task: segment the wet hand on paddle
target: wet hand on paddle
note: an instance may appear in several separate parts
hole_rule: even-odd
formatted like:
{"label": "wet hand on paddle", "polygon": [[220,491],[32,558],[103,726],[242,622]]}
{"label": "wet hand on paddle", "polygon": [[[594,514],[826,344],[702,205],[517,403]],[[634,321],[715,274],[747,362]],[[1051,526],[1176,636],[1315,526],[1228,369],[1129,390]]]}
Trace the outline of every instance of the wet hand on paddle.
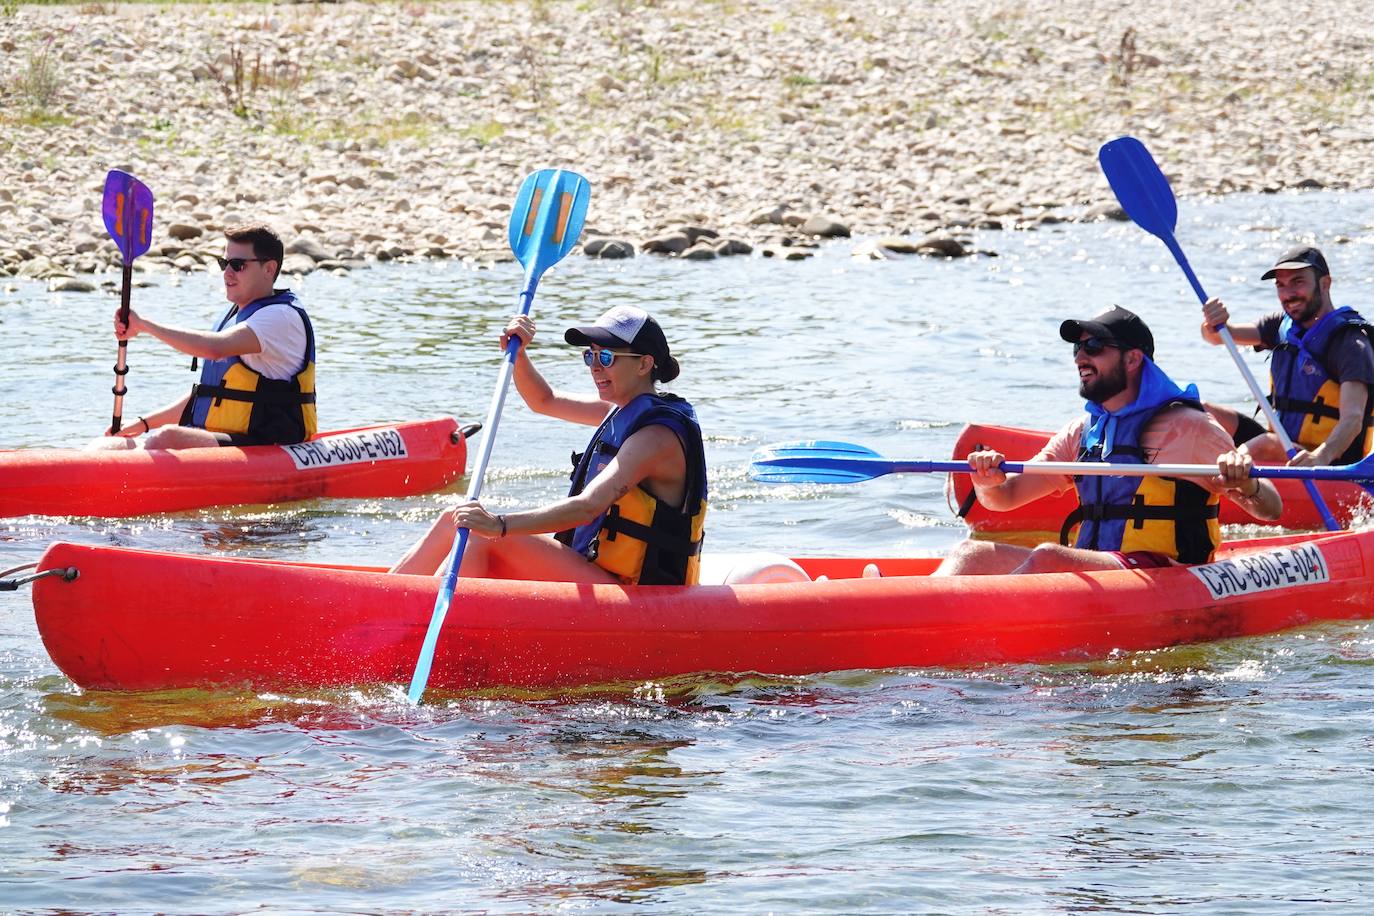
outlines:
{"label": "wet hand on paddle", "polygon": [[1219,474],[1215,481],[1228,490],[1233,490],[1246,499],[1258,495],[1262,485],[1260,479],[1252,477],[1253,461],[1248,453],[1238,450],[1219,455],[1217,459]]}
{"label": "wet hand on paddle", "polygon": [[126,318],[123,308],[117,308],[114,314],[114,336],[121,341],[131,340],[145,330],[142,320],[133,309],[128,309]]}
{"label": "wet hand on paddle", "polygon": [[978,450],[970,453],[966,458],[972,471],[971,480],[976,488],[998,486],[1006,481],[1007,475],[1001,468],[1002,463],[1006,460],[1006,456],[995,450]]}
{"label": "wet hand on paddle", "polygon": [[523,354],[525,349],[532,341],[536,332],[535,322],[527,315],[516,315],[510,321],[502,333],[500,339],[500,347],[504,351],[507,347],[512,337],[518,337],[521,342],[520,353]]}
{"label": "wet hand on paddle", "polygon": [[482,537],[489,539],[497,539],[505,536],[507,532],[503,516],[493,514],[476,502],[460,504],[444,513],[444,518],[451,523],[455,530],[465,528]]}

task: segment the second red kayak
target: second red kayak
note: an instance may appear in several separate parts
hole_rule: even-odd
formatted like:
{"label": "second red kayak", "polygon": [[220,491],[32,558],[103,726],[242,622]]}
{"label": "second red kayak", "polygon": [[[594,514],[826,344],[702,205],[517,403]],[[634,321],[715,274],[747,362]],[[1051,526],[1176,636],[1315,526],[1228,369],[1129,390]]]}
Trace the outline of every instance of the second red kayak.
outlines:
{"label": "second red kayak", "polygon": [[461,478],[466,466],[466,442],[454,418],[439,418],[321,433],[306,443],[282,446],[225,447],[172,450],[87,451],[72,449],[32,449],[0,451],[0,518],[33,514],[117,517],[227,505],[276,503],[323,497],[358,498],[411,495],[440,489]]}
{"label": "second red kayak", "polygon": [[[1043,498],[1013,510],[1000,512],[990,510],[969,498],[973,488],[968,474],[952,474],[949,486],[952,505],[972,530],[986,532],[1058,532],[1067,516],[1078,506],[1076,496],[1071,489],[1060,495]],[[1014,462],[1032,459],[1046,444],[1052,433],[1013,427],[971,424],[963,430],[953,450],[953,457],[960,460],[977,449],[995,449]],[[1318,530],[1325,526],[1301,480],[1275,479],[1274,483],[1283,499],[1283,514],[1277,522],[1267,522],[1255,519],[1226,499],[1221,500],[1221,524],[1275,525],[1296,530]],[[1356,518],[1368,513],[1372,505],[1370,493],[1357,483],[1340,481],[1320,481],[1316,484],[1336,519],[1347,526]]]}

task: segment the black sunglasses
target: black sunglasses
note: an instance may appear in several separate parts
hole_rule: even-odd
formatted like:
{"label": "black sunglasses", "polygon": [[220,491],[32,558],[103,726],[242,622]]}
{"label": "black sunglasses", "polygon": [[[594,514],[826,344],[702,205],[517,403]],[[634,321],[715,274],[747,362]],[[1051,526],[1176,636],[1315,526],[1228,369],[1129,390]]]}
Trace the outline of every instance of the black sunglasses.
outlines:
{"label": "black sunglasses", "polygon": [[1073,343],[1073,353],[1076,357],[1080,351],[1084,351],[1090,356],[1098,356],[1108,347],[1119,349],[1124,349],[1123,345],[1115,339],[1092,336]]}
{"label": "black sunglasses", "polygon": [[257,262],[262,263],[271,259],[253,258],[225,258],[217,257],[216,259],[221,270],[230,269],[237,273],[242,271],[248,262]]}

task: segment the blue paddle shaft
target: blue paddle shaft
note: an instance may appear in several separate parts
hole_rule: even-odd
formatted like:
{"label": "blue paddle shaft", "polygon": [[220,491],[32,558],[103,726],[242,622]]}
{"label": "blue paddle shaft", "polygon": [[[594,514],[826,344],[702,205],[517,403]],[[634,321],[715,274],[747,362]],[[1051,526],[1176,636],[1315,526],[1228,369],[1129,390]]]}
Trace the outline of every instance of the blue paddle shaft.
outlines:
{"label": "blue paddle shaft", "polygon": [[[421,649],[407,695],[412,705],[419,702],[427,684],[438,639],[451,604],[464,554],[471,535],[468,528],[459,528],[447,560],[447,569]],[[483,437],[471,475],[466,500],[473,503],[480,498],[485,474],[494,447],[495,437],[513,369],[522,341],[515,334],[509,339],[483,429]],[[533,263],[526,272],[524,286],[520,294],[520,314],[528,315],[538,282]]]}
{"label": "blue paddle shaft", "polygon": [[[893,473],[972,473],[969,463],[962,461],[906,460],[885,459],[865,447],[829,442],[781,445],[761,450],[751,463],[750,472],[755,479],[770,483],[856,483]],[[1045,475],[1211,477],[1220,473],[1215,466],[1198,464],[1151,465],[1147,464],[1115,464],[1103,462],[1004,462],[998,466],[1003,472]],[[1315,467],[1284,467],[1264,466],[1252,468],[1250,476],[1259,478],[1356,481],[1362,483],[1374,480],[1374,455],[1357,463],[1343,466]]]}

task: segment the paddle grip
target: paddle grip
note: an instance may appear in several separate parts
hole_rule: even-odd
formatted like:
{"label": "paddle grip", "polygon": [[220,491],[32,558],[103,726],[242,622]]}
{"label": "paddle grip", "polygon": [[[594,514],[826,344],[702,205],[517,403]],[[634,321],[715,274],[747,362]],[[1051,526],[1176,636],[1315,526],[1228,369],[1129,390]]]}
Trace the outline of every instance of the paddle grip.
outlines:
{"label": "paddle grip", "polygon": [[[122,426],[122,401],[127,389],[123,381],[128,372],[126,357],[128,340],[119,340],[118,345],[117,361],[114,367],[115,381],[112,391],[114,398],[111,427],[111,434],[118,434]],[[127,324],[130,308],[131,295],[132,265],[127,263],[123,267],[122,273],[120,318],[121,322]]]}

